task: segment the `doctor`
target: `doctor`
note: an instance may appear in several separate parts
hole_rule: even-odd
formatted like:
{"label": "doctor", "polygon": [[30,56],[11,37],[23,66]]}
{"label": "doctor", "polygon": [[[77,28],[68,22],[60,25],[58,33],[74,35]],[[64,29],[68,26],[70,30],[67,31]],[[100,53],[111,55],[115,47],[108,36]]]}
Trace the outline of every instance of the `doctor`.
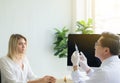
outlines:
{"label": "doctor", "polygon": [[[73,67],[72,78],[74,82],[75,83],[120,83],[120,59],[118,58],[120,50],[120,37],[118,35],[111,33],[107,32],[103,32],[101,35],[101,36],[95,44],[95,56],[99,58],[102,62],[101,66],[99,67],[97,71],[95,71],[87,65],[87,60],[83,53],[78,53],[77,51],[73,52],[72,57],[71,55],[71,60],[73,64]],[[79,63],[80,65],[80,66],[86,73],[89,78],[90,79],[84,80],[82,78],[81,73],[79,69]]]}
{"label": "doctor", "polygon": [[19,34],[12,34],[9,40],[8,51],[7,55],[2,57],[1,59],[0,57],[0,62],[1,78],[2,82],[0,82],[1,83],[55,83],[56,81],[56,80],[53,76],[49,76],[47,75],[43,77],[40,78],[36,77],[36,76],[32,71],[28,60],[26,56],[25,55],[27,44],[27,39],[23,36]]}

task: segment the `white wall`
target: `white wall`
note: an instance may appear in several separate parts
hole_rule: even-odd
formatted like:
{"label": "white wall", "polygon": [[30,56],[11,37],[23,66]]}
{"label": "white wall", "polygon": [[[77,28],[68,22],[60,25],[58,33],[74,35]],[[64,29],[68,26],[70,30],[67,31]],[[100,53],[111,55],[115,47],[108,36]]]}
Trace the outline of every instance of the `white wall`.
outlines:
{"label": "white wall", "polygon": [[71,28],[72,24],[72,0],[0,0],[0,57],[5,56],[7,52],[8,41],[11,34],[15,33],[19,33],[25,36],[28,40],[28,44],[27,55],[30,61],[31,66],[34,72],[40,77],[46,75],[53,75],[58,78],[64,78],[62,77],[71,73],[68,71],[67,70],[67,58],[61,58],[61,59],[55,56],[54,57],[53,47],[53,43],[54,35],[55,31],[54,28],[61,28],[65,26],[68,28]]}
{"label": "white wall", "polygon": [[71,0],[0,0],[0,57],[6,55],[7,51],[8,42],[9,38],[12,33],[19,33],[25,36],[28,40],[28,44],[27,55],[30,61],[30,63],[34,72],[39,76],[43,76],[47,74],[52,75],[53,75],[59,78],[63,76],[67,69],[66,70],[67,67],[66,58],[59,59],[59,58],[54,56],[53,47],[53,40],[55,31],[54,28],[61,28],[65,26],[69,28],[71,27]]}

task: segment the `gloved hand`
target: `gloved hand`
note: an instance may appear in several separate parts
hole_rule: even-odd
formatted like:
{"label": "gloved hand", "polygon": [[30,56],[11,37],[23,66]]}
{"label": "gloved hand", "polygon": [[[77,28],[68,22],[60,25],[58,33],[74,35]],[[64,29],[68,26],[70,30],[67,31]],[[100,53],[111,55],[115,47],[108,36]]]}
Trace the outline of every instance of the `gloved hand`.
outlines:
{"label": "gloved hand", "polygon": [[71,61],[73,65],[74,66],[78,66],[79,65],[80,57],[79,52],[78,51],[74,51],[71,57]]}
{"label": "gloved hand", "polygon": [[90,69],[90,68],[87,63],[87,59],[83,53],[81,51],[80,54],[80,60],[79,64],[80,62],[80,66],[84,71],[88,72]]}

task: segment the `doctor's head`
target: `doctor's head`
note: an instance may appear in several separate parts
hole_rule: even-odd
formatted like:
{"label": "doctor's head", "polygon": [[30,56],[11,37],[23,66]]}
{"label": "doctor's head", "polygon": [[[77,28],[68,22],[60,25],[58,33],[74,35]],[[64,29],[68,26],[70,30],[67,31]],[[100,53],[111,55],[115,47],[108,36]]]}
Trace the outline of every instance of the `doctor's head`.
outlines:
{"label": "doctor's head", "polygon": [[26,50],[27,44],[27,40],[23,35],[17,34],[12,34],[10,37],[8,47],[8,52],[7,57],[8,55],[11,59],[15,58],[19,58],[24,56]]}
{"label": "doctor's head", "polygon": [[120,49],[120,39],[119,35],[108,32],[103,32],[101,35],[101,36],[97,41],[95,45],[95,56],[101,59],[102,60],[103,60],[111,56],[118,55],[119,55]]}

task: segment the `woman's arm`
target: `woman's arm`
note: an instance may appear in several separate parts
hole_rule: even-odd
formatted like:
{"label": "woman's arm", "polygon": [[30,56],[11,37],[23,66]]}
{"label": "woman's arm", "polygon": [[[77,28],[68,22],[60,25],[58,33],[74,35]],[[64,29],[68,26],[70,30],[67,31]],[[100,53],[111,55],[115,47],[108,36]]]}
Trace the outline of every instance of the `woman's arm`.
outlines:
{"label": "woman's arm", "polygon": [[43,78],[35,79],[37,80],[28,81],[28,83],[55,83],[56,81],[56,79],[52,76],[44,76]]}

